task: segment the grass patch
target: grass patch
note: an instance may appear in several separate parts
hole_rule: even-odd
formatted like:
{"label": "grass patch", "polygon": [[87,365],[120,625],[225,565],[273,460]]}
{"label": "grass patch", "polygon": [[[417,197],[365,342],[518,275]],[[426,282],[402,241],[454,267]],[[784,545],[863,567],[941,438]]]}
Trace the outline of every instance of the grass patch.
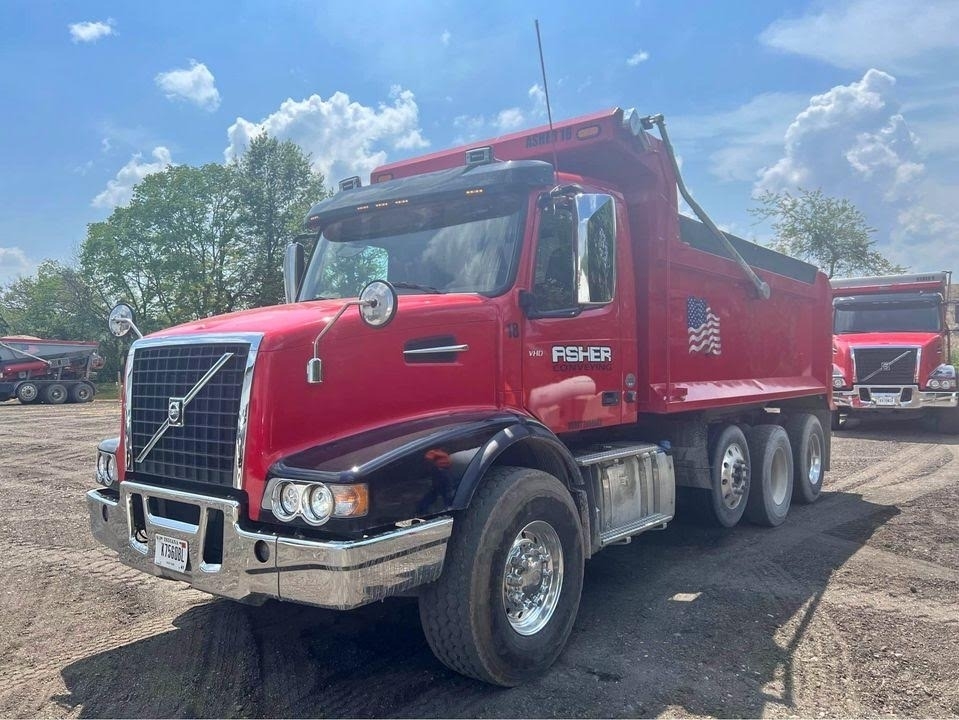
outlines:
{"label": "grass patch", "polygon": [[100,384],[96,384],[96,398],[101,399],[114,400],[119,398],[119,386],[114,383],[104,383]]}

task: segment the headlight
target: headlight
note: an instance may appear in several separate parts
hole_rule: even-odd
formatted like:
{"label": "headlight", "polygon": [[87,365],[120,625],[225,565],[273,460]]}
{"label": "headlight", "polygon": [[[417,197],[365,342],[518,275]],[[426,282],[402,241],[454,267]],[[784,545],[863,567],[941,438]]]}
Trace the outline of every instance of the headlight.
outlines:
{"label": "headlight", "polygon": [[115,484],[119,481],[119,472],[115,457],[113,454],[107,452],[99,451],[97,459],[96,480],[101,484],[108,487]]}
{"label": "headlight", "polygon": [[940,385],[940,381],[936,379],[933,379],[929,381],[928,386],[933,389],[939,389]]}
{"label": "headlight", "polygon": [[327,484],[320,482],[280,479],[274,479],[269,482],[270,489],[263,497],[261,507],[272,512],[277,519],[287,523],[299,516],[312,525],[322,525],[332,517],[358,517],[367,515],[369,511],[369,491],[366,483],[350,484]]}
{"label": "headlight", "polygon": [[308,502],[304,504],[304,518],[309,522],[315,524],[321,524],[326,522],[330,517],[334,510],[334,499],[332,493],[326,485],[322,484],[311,485],[308,491]]}
{"label": "headlight", "polygon": [[931,373],[927,381],[927,387],[934,390],[940,389],[945,390],[955,389],[957,387],[956,370],[954,366],[946,364],[941,364]]}
{"label": "headlight", "polygon": [[833,376],[832,382],[833,388],[838,389],[843,388],[845,384],[845,379],[841,376]]}
{"label": "headlight", "polygon": [[296,484],[292,483],[285,483],[279,487],[279,508],[284,516],[290,518],[294,517],[299,512],[301,499],[300,490]]}

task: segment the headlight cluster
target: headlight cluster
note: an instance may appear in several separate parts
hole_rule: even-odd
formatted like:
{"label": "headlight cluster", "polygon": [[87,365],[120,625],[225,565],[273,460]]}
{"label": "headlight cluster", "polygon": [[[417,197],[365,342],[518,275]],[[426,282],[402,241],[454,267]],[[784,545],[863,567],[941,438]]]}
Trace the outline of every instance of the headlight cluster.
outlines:
{"label": "headlight cluster", "polygon": [[937,367],[929,377],[926,385],[933,390],[953,390],[957,389],[956,369],[951,365],[944,364]]}
{"label": "headlight cluster", "polygon": [[108,487],[116,484],[119,480],[119,473],[115,455],[101,450],[99,450],[97,459],[96,480],[101,484]]}
{"label": "headlight cluster", "polygon": [[834,389],[840,389],[846,386],[846,382],[841,368],[837,365],[833,363],[832,372],[832,385]]}
{"label": "headlight cluster", "polygon": [[274,484],[271,495],[271,511],[277,519],[287,522],[301,516],[307,523],[317,526],[324,524],[332,517],[359,517],[367,514],[369,505],[367,484],[339,485],[327,485],[323,483],[286,480],[281,480]]}

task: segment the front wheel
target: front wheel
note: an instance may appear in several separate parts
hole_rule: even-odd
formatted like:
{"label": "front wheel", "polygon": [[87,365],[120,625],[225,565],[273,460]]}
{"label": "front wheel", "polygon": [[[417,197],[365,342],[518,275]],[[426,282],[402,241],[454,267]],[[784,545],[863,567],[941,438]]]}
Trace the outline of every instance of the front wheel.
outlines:
{"label": "front wheel", "polygon": [[18,385],[15,392],[17,398],[21,404],[31,404],[36,402],[39,397],[39,388],[34,382],[23,382]]}
{"label": "front wheel", "polygon": [[469,507],[455,522],[440,580],[424,588],[419,599],[420,616],[426,638],[438,659],[454,671],[498,686],[517,686],[548,670],[565,646],[577,614],[583,582],[584,549],[578,513],[568,490],[554,477],[542,471],[513,467],[498,467],[491,470]]}

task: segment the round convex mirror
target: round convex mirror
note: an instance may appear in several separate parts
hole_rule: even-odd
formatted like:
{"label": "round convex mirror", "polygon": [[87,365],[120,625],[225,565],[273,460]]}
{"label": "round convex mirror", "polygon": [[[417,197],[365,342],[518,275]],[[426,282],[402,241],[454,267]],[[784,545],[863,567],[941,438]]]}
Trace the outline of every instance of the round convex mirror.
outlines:
{"label": "round convex mirror", "polygon": [[361,317],[366,324],[376,328],[385,326],[392,320],[396,313],[397,307],[397,293],[391,284],[382,280],[373,280],[364,287],[359,296]]}
{"label": "round convex mirror", "polygon": [[129,332],[133,326],[133,312],[131,306],[121,303],[114,306],[109,315],[108,325],[110,331],[114,336],[119,337],[125,336]]}

